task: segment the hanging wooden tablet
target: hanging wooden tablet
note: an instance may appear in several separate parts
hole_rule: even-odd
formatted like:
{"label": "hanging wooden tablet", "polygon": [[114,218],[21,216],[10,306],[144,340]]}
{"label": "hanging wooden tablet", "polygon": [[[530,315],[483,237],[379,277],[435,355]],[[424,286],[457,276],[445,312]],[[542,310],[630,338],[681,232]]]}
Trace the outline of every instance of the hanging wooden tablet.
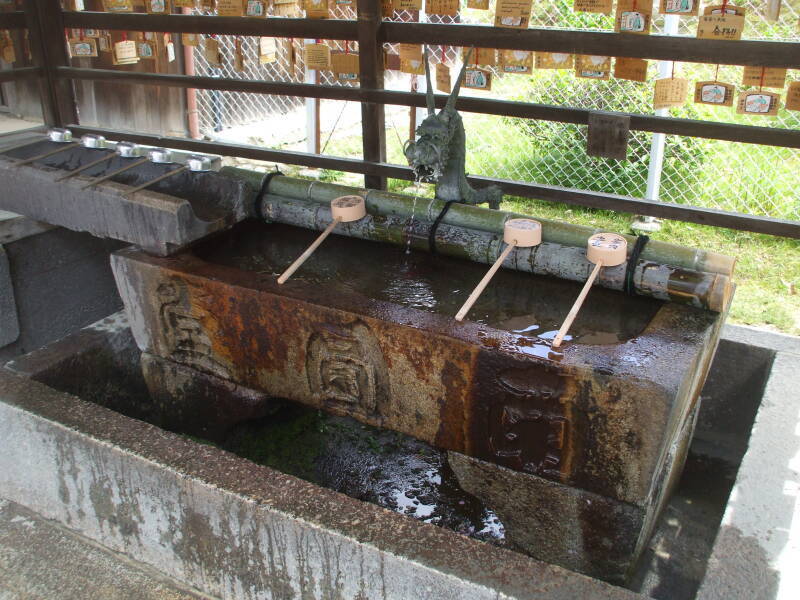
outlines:
{"label": "hanging wooden tablet", "polygon": [[650,33],[652,13],[652,0],[618,0],[615,21],[615,30],[616,32],[646,35]]}
{"label": "hanging wooden tablet", "polygon": [[155,45],[153,42],[146,40],[140,40],[136,42],[137,54],[138,58],[150,60],[156,57]]}
{"label": "hanging wooden tablet", "polygon": [[145,8],[147,13],[154,14],[164,14],[168,12],[168,4],[167,0],[145,0]]}
{"label": "hanging wooden tablet", "polygon": [[696,83],[695,87],[694,100],[695,103],[719,106],[732,106],[735,90],[735,86],[727,83],[716,81],[702,81]]}
{"label": "hanging wooden tablet", "polygon": [[751,66],[745,66],[743,72],[742,85],[764,87],[777,88],[781,89],[785,87],[786,81],[787,69],[783,68],[774,68]]}
{"label": "hanging wooden tablet", "polygon": [[492,72],[487,70],[478,68],[466,68],[463,83],[463,87],[472,89],[491,90]]}
{"label": "hanging wooden tablet", "polygon": [[729,40],[737,40],[741,39],[745,22],[745,8],[729,5],[725,5],[723,15],[723,5],[706,7],[699,18],[698,23],[697,38],[706,39]]}
{"label": "hanging wooden tablet", "polygon": [[116,65],[134,64],[139,62],[139,58],[137,52],[137,47],[136,42],[129,40],[122,40],[114,44],[112,63]]}
{"label": "hanging wooden tablet", "polygon": [[297,64],[297,53],[295,47],[293,38],[276,38],[277,54],[277,58],[279,62],[286,65],[288,72],[292,74]]}
{"label": "hanging wooden tablet", "polygon": [[291,18],[300,17],[302,12],[301,0],[291,0],[287,2],[275,2],[273,5],[273,11],[272,16],[281,17],[289,17]]}
{"label": "hanging wooden tablet", "polygon": [[575,62],[575,55],[562,53],[536,52],[534,59],[534,66],[538,69],[573,69]]}
{"label": "hanging wooden tablet", "polygon": [[399,48],[400,66],[399,71],[406,73],[420,75],[424,74],[424,65],[421,45],[400,43]]}
{"label": "hanging wooden tablet", "polygon": [[13,41],[10,37],[10,35],[7,31],[3,37],[2,44],[2,50],[0,53],[3,61],[9,64],[15,63],[17,59],[15,47]]}
{"label": "hanging wooden tablet", "polygon": [[425,0],[425,12],[429,14],[451,16],[455,16],[458,14],[460,7],[460,0]]}
{"label": "hanging wooden tablet", "polygon": [[195,8],[196,4],[196,0],[172,0],[174,8],[191,8],[189,9]]}
{"label": "hanging wooden tablet", "polygon": [[199,8],[204,11],[211,11],[215,10],[215,6],[216,0],[198,0]]}
{"label": "hanging wooden tablet", "polygon": [[661,109],[684,105],[686,101],[688,90],[688,80],[684,78],[679,78],[669,77],[656,80],[654,88],[654,99],[653,103],[655,109]]}
{"label": "hanging wooden tablet", "polygon": [[337,81],[344,82],[357,82],[359,79],[359,55],[356,53],[340,53],[331,54],[331,68]]}
{"label": "hanging wooden tablet", "polygon": [[698,15],[700,0],[660,0],[659,7],[659,13],[670,15],[694,16]]}
{"label": "hanging wooden tablet", "polygon": [[789,84],[787,92],[785,108],[789,110],[800,111],[800,81],[794,81]]}
{"label": "hanging wooden tablet", "polygon": [[268,2],[265,0],[245,0],[245,16],[250,17],[266,17],[268,10]]}
{"label": "hanging wooden tablet", "polygon": [[398,54],[386,53],[385,51],[384,56],[384,70],[389,71],[400,71],[400,58]]}
{"label": "hanging wooden tablet", "polygon": [[532,52],[528,51],[514,50],[501,50],[501,62],[503,72],[515,74],[530,74],[532,71]]}
{"label": "hanging wooden tablet", "polygon": [[307,69],[320,70],[325,70],[330,68],[330,47],[324,44],[315,44],[306,44],[304,48],[304,62]]}
{"label": "hanging wooden tablet", "polygon": [[97,39],[98,38],[102,35],[102,31],[98,29],[85,29],[83,32],[83,36],[89,38],[93,38]]}
{"label": "hanging wooden tablet", "polygon": [[610,79],[610,71],[596,70],[589,68],[583,69],[576,69],[575,72],[576,77],[581,78],[599,80],[606,80]]}
{"label": "hanging wooden tablet", "polygon": [[277,47],[276,39],[272,37],[261,37],[259,40],[259,64],[268,64],[275,63],[277,59],[278,48]]}
{"label": "hanging wooden tablet", "polygon": [[209,37],[204,40],[204,56],[209,65],[216,67],[222,67],[222,58],[220,50],[220,44],[216,38]]}
{"label": "hanging wooden tablet", "polygon": [[244,9],[243,0],[216,0],[216,10],[218,16],[244,16]]}
{"label": "hanging wooden tablet", "polygon": [[622,160],[626,159],[630,126],[630,116],[600,111],[590,111],[588,119],[587,146],[587,155],[595,157]]}
{"label": "hanging wooden tablet", "polygon": [[607,56],[587,55],[576,55],[576,69],[580,70],[601,71],[611,71],[611,57]]}
{"label": "hanging wooden tablet", "polygon": [[246,68],[246,61],[243,49],[241,38],[236,37],[234,43],[234,56],[233,67],[234,71],[241,73],[245,72]]}
{"label": "hanging wooden tablet", "polygon": [[448,65],[443,63],[436,64],[435,74],[436,82],[435,81],[436,90],[446,94],[451,93],[451,82],[450,69]]}
{"label": "hanging wooden tablet", "polygon": [[418,11],[422,9],[422,0],[393,0],[393,4],[394,10],[399,11]]}
{"label": "hanging wooden tablet", "polygon": [[777,115],[780,103],[780,95],[775,93],[761,90],[739,92],[736,111],[739,114],[746,114],[764,116],[773,116]]}
{"label": "hanging wooden tablet", "polygon": [[489,10],[489,0],[467,0],[467,9],[484,10]]}
{"label": "hanging wooden tablet", "polygon": [[181,41],[184,46],[196,47],[200,45],[200,34],[194,33],[182,33],[181,36]]}
{"label": "hanging wooden tablet", "polygon": [[79,58],[98,57],[98,52],[96,39],[84,37],[85,38],[71,39],[68,41],[70,56],[74,58]]}
{"label": "hanging wooden tablet", "polygon": [[469,65],[495,66],[497,64],[496,53],[496,49],[492,48],[478,48],[462,47],[462,60],[466,60],[472,50]]}
{"label": "hanging wooden tablet", "polygon": [[172,40],[171,33],[164,33],[164,46],[168,63],[174,62],[176,56],[175,51],[175,45]]}
{"label": "hanging wooden tablet", "polygon": [[104,52],[106,53],[113,52],[113,44],[110,35],[107,33],[105,33],[97,39],[97,43],[99,52]]}
{"label": "hanging wooden tablet", "polygon": [[103,10],[107,12],[133,12],[133,4],[132,0],[103,0]]}
{"label": "hanging wooden tablet", "polygon": [[765,16],[766,20],[773,22],[778,21],[780,15],[782,0],[766,0],[766,5]]}
{"label": "hanging wooden tablet", "polygon": [[389,18],[393,17],[394,9],[393,0],[381,0],[381,16],[384,17]]}
{"label": "hanging wooden tablet", "polygon": [[327,19],[330,15],[328,0],[304,0],[304,8],[307,18],[316,19]]}
{"label": "hanging wooden tablet", "polygon": [[524,29],[528,28],[532,5],[532,0],[496,0],[494,25],[498,27],[517,28]]}
{"label": "hanging wooden tablet", "polygon": [[622,79],[639,82],[645,82],[647,79],[648,61],[644,59],[620,57],[615,59],[614,70],[614,77],[618,79]]}
{"label": "hanging wooden tablet", "polygon": [[574,0],[573,9],[576,12],[584,12],[606,14],[611,14],[613,7],[613,0]]}

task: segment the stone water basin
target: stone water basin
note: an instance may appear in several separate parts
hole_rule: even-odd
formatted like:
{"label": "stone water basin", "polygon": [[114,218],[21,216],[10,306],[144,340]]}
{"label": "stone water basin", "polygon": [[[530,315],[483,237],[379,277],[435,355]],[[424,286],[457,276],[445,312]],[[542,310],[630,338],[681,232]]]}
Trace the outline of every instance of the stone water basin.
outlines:
{"label": "stone water basin", "polygon": [[111,259],[151,390],[185,403],[186,390],[207,387],[228,407],[251,403],[254,393],[288,399],[376,427],[401,432],[449,452],[449,462],[464,489],[495,509],[513,542],[535,556],[611,580],[626,580],[674,479],[679,474],[697,410],[697,396],[717,344],[722,317],[716,313],[595,288],[572,330],[573,339],[555,354],[548,344],[579,290],[580,284],[510,271],[501,271],[463,324],[451,318],[487,267],[333,235],[288,283],[279,287],[275,278],[313,239],[317,232],[281,225],[249,222],[173,257],[159,258],[131,248],[119,252]]}

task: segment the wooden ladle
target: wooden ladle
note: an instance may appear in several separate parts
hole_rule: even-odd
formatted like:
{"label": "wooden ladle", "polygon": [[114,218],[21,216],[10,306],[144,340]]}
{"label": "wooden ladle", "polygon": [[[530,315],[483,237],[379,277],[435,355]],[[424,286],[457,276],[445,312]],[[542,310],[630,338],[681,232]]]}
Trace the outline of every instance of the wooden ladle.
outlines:
{"label": "wooden ladle", "polygon": [[591,236],[587,242],[586,259],[595,264],[595,266],[552,343],[552,348],[558,348],[577,315],[589,291],[602,267],[612,267],[624,263],[627,257],[627,241],[621,235],[612,233],[599,233]]}
{"label": "wooden ladle", "polygon": [[542,226],[540,222],[532,219],[519,218],[507,221],[504,226],[504,241],[507,246],[472,292],[454,318],[461,322],[482,293],[492,278],[503,263],[513,248],[518,247],[532,247],[540,244],[542,240]]}
{"label": "wooden ladle", "polygon": [[331,212],[333,219],[325,229],[303,253],[283,272],[277,280],[279,284],[283,284],[311,255],[340,222],[350,222],[359,220],[366,216],[366,211],[364,197],[353,195],[338,197],[331,201]]}

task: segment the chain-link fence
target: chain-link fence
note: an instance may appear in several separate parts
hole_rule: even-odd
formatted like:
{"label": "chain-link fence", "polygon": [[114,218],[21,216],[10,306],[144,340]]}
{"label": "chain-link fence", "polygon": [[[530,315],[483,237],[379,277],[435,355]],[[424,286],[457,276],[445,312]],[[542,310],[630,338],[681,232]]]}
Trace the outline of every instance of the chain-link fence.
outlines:
{"label": "chain-link fence", "polygon": [[[467,169],[473,174],[641,197],[653,196],[651,168],[653,133],[631,132],[627,161],[592,158],[586,154],[586,127],[572,124],[464,113],[467,136]],[[797,175],[800,171],[800,150],[677,136],[665,136],[663,165],[658,171],[661,201],[796,220],[800,220],[800,197],[797,191]],[[492,91],[463,89],[461,94],[588,109],[652,114],[652,83],[658,76],[658,62],[650,61],[647,83],[610,78],[606,80],[583,80],[567,70],[535,70],[527,75],[505,74],[493,67]],[[306,149],[309,129],[305,99],[207,90],[197,92],[202,133],[206,136],[279,148]],[[360,108],[356,103],[324,100],[319,101],[319,148],[326,155],[361,157]],[[287,69],[284,62],[259,65],[256,38],[241,38],[243,52],[250,58],[244,72],[235,72],[228,63],[220,69],[209,66],[200,48],[195,54],[197,74],[288,81],[305,81],[301,40],[294,40],[296,67]],[[771,22],[764,17],[765,2],[750,0],[736,3],[748,9],[744,39],[799,40],[800,0],[784,0],[779,21]],[[612,16],[572,12],[572,0],[561,0],[551,3],[534,3],[530,27],[599,31],[613,29]],[[800,113],[781,109],[776,117],[737,116],[735,109],[688,103],[669,110],[669,116],[783,128],[800,128]],[[413,109],[387,105],[387,159],[403,165],[402,145],[411,133]],[[676,73],[692,82],[716,79],[741,86],[741,67],[683,63],[674,65]],[[392,20],[489,24],[494,13],[493,0],[488,11],[464,9],[455,17],[394,12]],[[399,90],[424,90],[424,77],[388,71],[386,88]],[[455,71],[460,61],[460,47],[431,47],[432,62],[445,61]],[[680,17],[675,35],[694,37],[697,17]],[[334,18],[356,18],[353,6],[335,6]],[[234,38],[219,37],[225,56],[233,57]],[[666,18],[653,14],[653,33],[665,33]],[[319,82],[330,85],[346,85],[335,80],[329,71],[320,71]],[[328,42],[333,50],[345,50],[342,42]],[[386,53],[397,54],[397,47],[385,44]]]}

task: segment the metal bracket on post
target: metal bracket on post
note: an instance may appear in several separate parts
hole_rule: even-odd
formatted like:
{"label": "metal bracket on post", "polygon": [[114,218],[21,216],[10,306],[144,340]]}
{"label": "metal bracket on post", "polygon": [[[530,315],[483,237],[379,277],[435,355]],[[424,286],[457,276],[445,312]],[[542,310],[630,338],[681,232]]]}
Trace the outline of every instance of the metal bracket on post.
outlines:
{"label": "metal bracket on post", "polygon": [[[381,0],[359,0],[357,7],[360,77],[360,84],[363,89],[382,90],[384,86],[383,50],[378,36],[382,21]],[[363,160],[374,162],[386,162],[385,116],[384,105],[371,102],[361,102]],[[364,175],[366,188],[386,190],[386,178],[378,175]]]}

